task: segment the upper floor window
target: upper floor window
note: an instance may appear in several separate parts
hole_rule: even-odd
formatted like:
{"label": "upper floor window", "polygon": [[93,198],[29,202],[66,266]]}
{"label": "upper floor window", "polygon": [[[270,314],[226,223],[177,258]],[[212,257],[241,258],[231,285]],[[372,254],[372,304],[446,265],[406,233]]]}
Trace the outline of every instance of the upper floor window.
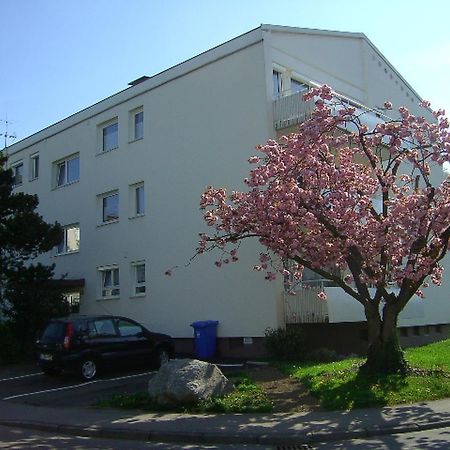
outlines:
{"label": "upper floor window", "polygon": [[39,176],[39,154],[37,153],[30,156],[30,180],[34,180],[38,178]]}
{"label": "upper floor window", "polygon": [[56,181],[55,185],[58,187],[73,183],[79,181],[80,174],[79,169],[79,154],[75,154],[63,160],[54,163],[56,171]]}
{"label": "upper floor window", "polygon": [[146,270],[144,261],[140,261],[132,263],[133,275],[133,290],[132,295],[137,296],[146,294]]}
{"label": "upper floor window", "polygon": [[62,239],[57,248],[57,254],[62,254],[75,252],[79,251],[80,239],[80,229],[79,224],[75,224],[63,227],[63,235]]}
{"label": "upper floor window", "polygon": [[114,122],[107,125],[102,128],[102,151],[107,151],[112,150],[118,148],[118,123],[117,118]]}
{"label": "upper floor window", "polygon": [[291,93],[295,93],[302,92],[306,93],[309,89],[309,86],[306,84],[294,79],[291,79]]}
{"label": "upper floor window", "polygon": [[102,214],[102,223],[106,223],[119,220],[119,193],[116,191],[109,193],[101,196]]}
{"label": "upper floor window", "polygon": [[106,266],[100,267],[98,269],[100,275],[101,289],[101,297],[104,298],[116,297],[120,295],[120,291],[119,268],[116,266]]}
{"label": "upper floor window", "polygon": [[145,198],[144,183],[140,182],[132,185],[130,185],[130,194],[129,198],[130,202],[130,217],[134,217],[143,216],[145,213]]}
{"label": "upper floor window", "polygon": [[15,163],[11,166],[11,169],[13,173],[13,185],[16,186],[22,185],[23,181],[23,174],[24,166],[22,161]]}
{"label": "upper floor window", "polygon": [[277,98],[281,96],[283,87],[282,84],[282,73],[276,70],[273,70],[272,80],[273,82],[273,94],[274,98]]}
{"label": "upper floor window", "polygon": [[134,115],[134,138],[135,140],[142,139],[144,135],[144,121],[143,123],[144,117],[144,111],[140,111],[135,114]]}

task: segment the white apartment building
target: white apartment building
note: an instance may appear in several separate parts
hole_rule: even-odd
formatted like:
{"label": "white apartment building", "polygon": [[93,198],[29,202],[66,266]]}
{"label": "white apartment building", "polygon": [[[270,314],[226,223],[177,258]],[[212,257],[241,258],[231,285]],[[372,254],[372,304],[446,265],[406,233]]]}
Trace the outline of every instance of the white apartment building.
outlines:
{"label": "white apartment building", "polygon": [[[363,311],[360,305],[337,289],[326,287],[329,300],[285,296],[281,280],[269,283],[251,269],[260,251],[257,242],[247,241],[240,252],[240,262],[218,269],[214,265],[215,255],[205,255],[184,266],[195,252],[199,233],[206,230],[199,208],[200,195],[208,185],[225,186],[231,191],[245,189],[243,181],[249,170],[247,159],[254,154],[254,146],[283,133],[307,116],[308,107],[301,100],[302,91],[315,84],[328,84],[337,92],[360,104],[375,108],[388,99],[397,107],[405,104],[413,113],[419,113],[420,97],[364,34],[322,31],[267,25],[262,26],[151,77],[143,77],[131,83],[130,87],[30,136],[7,148],[8,162],[16,174],[16,190],[39,195],[39,211],[48,222],[57,221],[64,226],[64,241],[42,260],[47,263],[56,263],[56,276],[66,275],[66,292],[79,306],[82,313],[118,313],[139,320],[153,330],[169,333],[177,340],[178,350],[190,351],[194,348],[192,322],[206,319],[218,320],[219,351],[224,355],[255,355],[263,353],[262,338],[267,327],[277,328],[288,323],[302,323],[318,345],[352,348],[363,351]],[[450,320],[449,277],[441,288],[429,287],[426,301],[415,299],[401,316],[402,335],[411,339],[438,338],[447,336]],[[347,343],[345,330],[361,333],[359,344],[352,337]],[[167,268],[180,265],[171,278],[164,275]]]}

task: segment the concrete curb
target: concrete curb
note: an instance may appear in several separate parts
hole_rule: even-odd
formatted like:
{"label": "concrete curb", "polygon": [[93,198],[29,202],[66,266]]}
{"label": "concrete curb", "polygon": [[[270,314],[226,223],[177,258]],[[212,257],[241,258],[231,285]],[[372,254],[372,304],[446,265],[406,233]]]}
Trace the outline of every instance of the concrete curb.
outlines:
{"label": "concrete curb", "polygon": [[375,426],[368,428],[357,428],[349,430],[342,430],[318,432],[293,432],[288,434],[272,433],[263,434],[241,433],[234,433],[230,434],[192,431],[193,432],[170,432],[138,430],[130,427],[90,426],[59,424],[53,424],[37,421],[7,420],[0,420],[0,425],[25,429],[76,436],[125,440],[147,442],[156,442],[196,444],[248,444],[271,445],[295,445],[338,441],[372,437],[393,434],[398,434],[450,427],[450,419],[419,424],[415,423],[389,426]]}

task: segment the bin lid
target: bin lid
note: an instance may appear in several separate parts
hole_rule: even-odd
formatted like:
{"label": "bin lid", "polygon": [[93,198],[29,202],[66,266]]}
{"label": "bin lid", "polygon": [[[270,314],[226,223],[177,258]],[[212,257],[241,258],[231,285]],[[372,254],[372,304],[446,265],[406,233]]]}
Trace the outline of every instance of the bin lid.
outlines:
{"label": "bin lid", "polygon": [[196,321],[189,325],[195,328],[205,328],[211,326],[217,326],[219,322],[220,321],[214,320],[207,320],[203,321]]}

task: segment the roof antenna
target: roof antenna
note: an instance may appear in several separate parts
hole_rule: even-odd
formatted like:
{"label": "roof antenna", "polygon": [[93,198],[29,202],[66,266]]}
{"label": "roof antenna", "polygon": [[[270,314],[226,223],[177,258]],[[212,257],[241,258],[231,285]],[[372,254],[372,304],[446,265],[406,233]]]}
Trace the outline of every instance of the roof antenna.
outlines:
{"label": "roof antenna", "polygon": [[6,114],[5,119],[6,120],[0,119],[1,122],[4,122],[5,126],[5,131],[2,133],[0,133],[0,137],[3,136],[4,138],[4,148],[8,147],[7,146],[8,140],[15,140],[17,137],[15,133],[16,132],[10,133],[8,131],[8,126],[11,122],[7,120],[7,116]]}

